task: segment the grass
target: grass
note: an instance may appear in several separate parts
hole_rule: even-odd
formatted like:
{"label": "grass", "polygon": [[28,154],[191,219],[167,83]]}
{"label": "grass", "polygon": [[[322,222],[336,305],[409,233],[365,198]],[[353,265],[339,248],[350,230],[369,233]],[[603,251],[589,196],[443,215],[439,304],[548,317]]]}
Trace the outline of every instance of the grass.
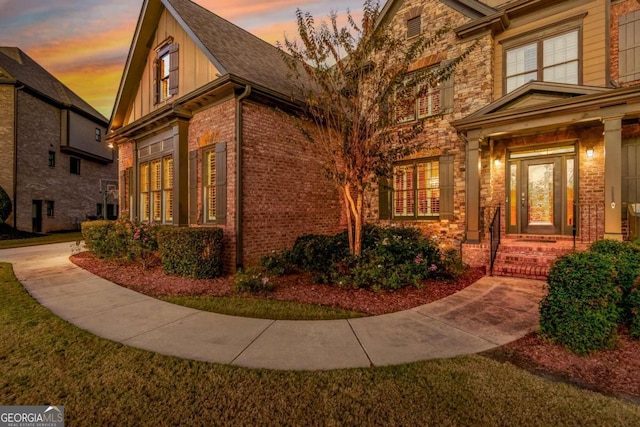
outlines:
{"label": "grass", "polygon": [[255,298],[225,297],[194,297],[175,296],[159,298],[168,302],[193,308],[200,310],[236,316],[278,320],[330,320],[363,317],[365,314],[330,307],[269,299]]}
{"label": "grass", "polygon": [[63,232],[59,233],[53,233],[42,236],[18,239],[0,240],[0,249],[5,249],[39,245],[58,243],[79,241],[83,239],[81,232]]}
{"label": "grass", "polygon": [[141,426],[190,425],[384,425],[640,425],[640,407],[563,384],[549,382],[513,367],[478,356],[423,362],[391,367],[313,372],[288,372],[248,369],[179,359],[128,347],[96,337],[56,317],[29,296],[13,275],[10,265],[0,263],[0,401],[5,405],[61,404],[65,406],[66,424],[76,426],[105,425]]}

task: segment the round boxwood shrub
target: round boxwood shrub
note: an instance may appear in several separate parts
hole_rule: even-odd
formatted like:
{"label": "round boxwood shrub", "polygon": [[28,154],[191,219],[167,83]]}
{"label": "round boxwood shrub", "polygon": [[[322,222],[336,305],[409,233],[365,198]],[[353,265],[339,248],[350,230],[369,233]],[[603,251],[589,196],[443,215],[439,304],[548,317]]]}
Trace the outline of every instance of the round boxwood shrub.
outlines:
{"label": "round boxwood shrub", "polygon": [[0,223],[4,223],[12,212],[12,205],[11,200],[9,196],[4,189],[0,185]]}
{"label": "round boxwood shrub", "polygon": [[611,258],[595,252],[576,252],[564,256],[556,260],[548,275],[548,295],[540,302],[540,325],[541,335],[561,344],[578,354],[585,354],[592,351],[607,348],[613,345],[618,324],[619,316],[618,304],[621,298],[621,292],[614,280],[615,269]]}
{"label": "round boxwood shrub", "polygon": [[633,243],[603,239],[595,242],[590,247],[590,251],[595,252],[610,257],[613,263],[615,271],[615,282],[620,288],[622,292],[622,299],[620,305],[622,320],[629,323],[631,316],[632,303],[629,299],[636,280],[640,275],[640,250]]}

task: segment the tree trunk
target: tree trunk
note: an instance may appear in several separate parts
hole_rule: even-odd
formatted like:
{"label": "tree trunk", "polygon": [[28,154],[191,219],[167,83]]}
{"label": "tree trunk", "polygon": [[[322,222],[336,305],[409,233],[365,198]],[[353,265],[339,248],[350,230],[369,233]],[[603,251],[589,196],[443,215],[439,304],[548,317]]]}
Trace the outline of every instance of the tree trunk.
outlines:
{"label": "tree trunk", "polygon": [[350,254],[360,256],[362,253],[362,239],[363,217],[363,201],[364,197],[363,190],[359,189],[356,190],[355,201],[351,191],[351,187],[346,183],[342,188],[347,211],[347,218],[350,250]]}

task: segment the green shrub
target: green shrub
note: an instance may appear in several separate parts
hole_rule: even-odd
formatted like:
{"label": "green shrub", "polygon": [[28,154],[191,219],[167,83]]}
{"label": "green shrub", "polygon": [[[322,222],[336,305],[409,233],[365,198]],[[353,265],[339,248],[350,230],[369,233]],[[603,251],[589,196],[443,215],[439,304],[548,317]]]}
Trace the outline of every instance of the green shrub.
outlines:
{"label": "green shrub", "polygon": [[12,211],[12,204],[11,200],[9,196],[4,189],[0,185],[0,223],[4,223],[10,215]]}
{"label": "green shrub", "polygon": [[613,279],[615,272],[611,258],[595,252],[575,252],[557,259],[548,274],[548,295],[540,302],[540,328],[541,334],[567,347],[578,354],[582,354],[609,347],[614,344],[619,315],[618,303],[621,297],[621,292]]}
{"label": "green shrub", "polygon": [[81,231],[87,248],[100,258],[112,259],[121,257],[126,251],[127,244],[125,235],[120,239],[115,229],[115,225],[114,221],[104,220],[98,220],[96,221],[89,221],[81,223]]}
{"label": "green shrub", "polygon": [[614,278],[615,282],[620,288],[622,292],[622,300],[620,305],[623,322],[628,322],[631,317],[631,304],[629,300],[630,294],[636,280],[640,275],[640,251],[633,243],[605,239],[594,242],[590,247],[590,251],[611,257],[615,270],[615,274]]}
{"label": "green shrub", "polygon": [[344,232],[333,236],[321,235],[306,235],[297,239],[291,251],[291,260],[293,264],[307,271],[312,273],[312,277],[316,282],[323,283],[330,283],[335,276],[339,262],[348,256],[349,252],[348,235]]}
{"label": "green shrub", "polygon": [[158,230],[158,246],[163,265],[164,271],[169,274],[197,278],[211,278],[219,276],[222,272],[222,245],[223,233],[221,228],[166,227]]}
{"label": "green shrub", "polygon": [[274,288],[273,282],[262,272],[256,269],[248,268],[249,269],[237,271],[234,280],[234,287],[237,292],[246,292],[258,294],[271,292]]}
{"label": "green shrub", "polygon": [[629,309],[629,328],[630,336],[635,339],[640,339],[640,277],[635,281],[634,285],[629,294],[627,301]]}
{"label": "green shrub", "polygon": [[457,250],[452,248],[447,250],[446,250],[442,257],[442,270],[440,273],[441,277],[452,278],[454,279],[459,277],[467,271],[467,267],[462,260],[461,253]]}
{"label": "green shrub", "polygon": [[295,266],[291,260],[292,256],[290,251],[283,251],[278,253],[275,252],[269,255],[261,257],[260,261],[260,265],[269,273],[276,276],[281,276],[295,272]]}

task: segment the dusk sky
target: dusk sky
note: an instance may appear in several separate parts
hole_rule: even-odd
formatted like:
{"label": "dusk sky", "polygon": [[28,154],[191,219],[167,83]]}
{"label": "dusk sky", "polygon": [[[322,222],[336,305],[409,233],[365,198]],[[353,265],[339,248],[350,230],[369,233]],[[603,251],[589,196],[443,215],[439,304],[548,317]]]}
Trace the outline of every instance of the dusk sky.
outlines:
{"label": "dusk sky", "polygon": [[[52,1],[36,0],[0,0],[0,46],[18,47],[109,119],[143,0],[56,0]],[[283,40],[284,34],[293,39],[296,33],[295,12],[296,8],[311,12],[317,21],[325,20],[332,9],[343,14],[348,9],[359,16],[363,0],[269,0],[265,1],[247,0],[195,0],[195,2],[272,44]]]}

